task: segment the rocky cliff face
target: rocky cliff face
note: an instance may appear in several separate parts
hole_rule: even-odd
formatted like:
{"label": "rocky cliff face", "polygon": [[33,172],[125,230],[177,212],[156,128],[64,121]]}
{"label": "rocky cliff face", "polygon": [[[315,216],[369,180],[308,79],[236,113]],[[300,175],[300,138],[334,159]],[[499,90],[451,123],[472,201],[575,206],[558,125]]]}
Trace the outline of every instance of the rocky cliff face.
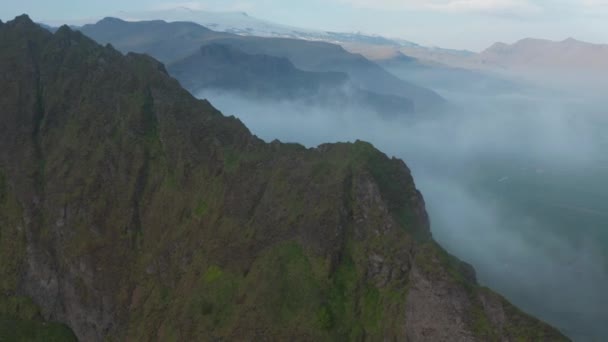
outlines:
{"label": "rocky cliff face", "polygon": [[472,268],[449,255],[432,240],[423,200],[404,162],[387,157],[367,143],[322,145],[315,149],[277,142],[266,144],[252,135],[238,120],[222,116],[209,103],[194,99],[173,80],[159,63],[144,55],[123,55],[109,47],[103,47],[64,26],[52,35],[23,16],[0,26],[0,297],[0,317],[21,317],[19,309],[7,304],[30,297],[45,319],[66,323],[80,340],[288,340],[512,341],[531,340],[557,341],[565,339],[558,331],[518,311],[501,297],[477,285]]}

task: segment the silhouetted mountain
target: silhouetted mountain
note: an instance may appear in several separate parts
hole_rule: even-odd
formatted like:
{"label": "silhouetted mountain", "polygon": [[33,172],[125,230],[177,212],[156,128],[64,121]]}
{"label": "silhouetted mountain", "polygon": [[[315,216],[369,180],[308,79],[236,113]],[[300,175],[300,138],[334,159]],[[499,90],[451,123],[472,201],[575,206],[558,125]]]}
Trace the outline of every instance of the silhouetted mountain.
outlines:
{"label": "silhouetted mountain", "polygon": [[255,54],[263,54],[287,58],[297,67],[309,71],[335,71],[347,73],[353,82],[363,89],[383,94],[388,94],[407,98],[413,101],[417,109],[424,110],[443,105],[444,101],[440,96],[428,89],[416,86],[400,79],[391,74],[376,64],[359,55],[352,54],[344,50],[341,46],[323,42],[307,41],[282,38],[236,37],[229,38],[219,38],[214,42],[222,44],[234,46],[248,53]]}
{"label": "silhouetted mountain", "polygon": [[232,35],[213,31],[194,23],[188,22],[175,22],[170,24],[160,20],[141,22],[127,22],[119,19],[107,17],[95,24],[82,26],[78,29],[101,44],[111,44],[116,48],[125,53],[129,52],[146,53],[167,64],[187,57],[198,50],[204,42],[221,37],[231,37]]}
{"label": "silhouetted mountain", "polygon": [[263,55],[255,55],[247,54],[234,47],[216,44],[202,46],[198,53],[170,65],[169,72],[180,81],[183,86],[194,94],[198,94],[203,90],[218,90],[234,92],[260,100],[282,100],[297,101],[317,105],[327,106],[340,110],[347,108],[367,108],[385,117],[392,117],[413,112],[412,101],[395,96],[378,94],[360,89],[351,83],[347,74],[336,72],[316,72],[302,71],[294,67],[288,59]]}
{"label": "silhouetted mountain", "polygon": [[348,80],[348,76],[342,73],[332,72],[307,72],[296,69],[288,59],[262,55],[253,55],[247,54],[234,47],[214,43],[200,48],[198,52],[182,60],[170,65],[169,72],[181,82],[184,87],[195,92],[204,88],[216,88],[230,90],[238,90],[249,93],[253,91],[255,96],[272,96],[290,98],[316,95],[323,87],[342,87]]}

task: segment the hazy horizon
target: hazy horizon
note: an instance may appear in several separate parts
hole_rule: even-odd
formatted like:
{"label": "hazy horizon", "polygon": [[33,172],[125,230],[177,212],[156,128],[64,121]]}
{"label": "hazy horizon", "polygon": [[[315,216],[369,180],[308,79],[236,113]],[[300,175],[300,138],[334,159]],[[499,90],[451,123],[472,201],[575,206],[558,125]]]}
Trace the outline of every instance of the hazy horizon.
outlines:
{"label": "hazy horizon", "polygon": [[102,2],[61,0],[52,2],[36,0],[22,1],[9,1],[0,11],[0,19],[5,21],[24,13],[31,15],[36,21],[54,24],[77,24],[90,23],[106,16],[119,16],[125,12],[158,11],[179,8],[217,12],[245,12],[253,17],[282,25],[315,30],[341,32],[357,32],[407,40],[427,46],[469,50],[478,52],[497,42],[512,43],[525,38],[536,38],[560,41],[570,37],[595,44],[608,44],[608,24],[602,19],[602,15],[608,14],[608,0],[571,0],[549,1],[517,0],[440,0],[430,1],[408,0],[404,1],[386,0],[381,1],[353,0],[308,1],[304,3],[271,0],[255,1],[240,0],[220,1],[177,1],[139,0],[128,2],[113,0]]}

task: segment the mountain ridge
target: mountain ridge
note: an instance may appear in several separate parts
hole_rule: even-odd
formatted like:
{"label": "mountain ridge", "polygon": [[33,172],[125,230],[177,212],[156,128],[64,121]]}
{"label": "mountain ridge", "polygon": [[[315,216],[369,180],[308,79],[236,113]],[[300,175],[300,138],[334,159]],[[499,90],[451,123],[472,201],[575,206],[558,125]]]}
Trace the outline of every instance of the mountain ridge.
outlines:
{"label": "mountain ridge", "polygon": [[608,45],[604,44],[596,44],[585,42],[570,38],[559,41],[531,38],[526,38],[511,44],[497,43],[480,53],[477,58],[483,63],[489,63],[504,67],[519,68],[536,68],[540,69],[563,68],[567,68],[573,70],[600,70],[608,67]]}
{"label": "mountain ridge", "polygon": [[0,181],[0,297],[14,298],[16,294],[31,297],[45,319],[67,323],[79,339],[89,341],[118,340],[285,339],[332,340],[340,339],[479,340],[566,340],[558,331],[514,308],[503,298],[477,285],[472,268],[444,251],[432,238],[423,200],[404,161],[388,157],[367,143],[327,144],[310,150],[296,144],[266,143],[251,134],[238,119],[223,116],[206,101],[196,100],[169,75],[162,64],[148,56],[131,53],[124,55],[109,46],[103,47],[65,25],[53,35],[24,16],[0,26],[0,65],[5,82],[0,83]]}
{"label": "mountain ridge", "polygon": [[354,85],[347,74],[342,72],[323,72],[303,71],[296,68],[286,57],[277,57],[261,54],[248,54],[233,46],[212,43],[201,47],[198,53],[170,65],[169,70],[172,76],[176,77],[185,88],[195,95],[205,91],[213,91],[225,92],[261,101],[294,101],[312,106],[321,106],[341,110],[360,110],[364,108],[386,118],[401,117],[414,112],[414,104],[409,100],[395,96],[385,95],[363,90]]}

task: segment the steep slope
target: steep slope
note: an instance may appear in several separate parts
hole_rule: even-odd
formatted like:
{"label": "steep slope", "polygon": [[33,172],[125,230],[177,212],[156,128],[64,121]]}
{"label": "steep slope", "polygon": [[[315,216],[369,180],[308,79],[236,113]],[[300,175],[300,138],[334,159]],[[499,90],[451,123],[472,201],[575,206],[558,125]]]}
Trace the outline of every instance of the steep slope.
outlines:
{"label": "steep slope", "polygon": [[413,102],[397,96],[379,94],[359,89],[351,82],[346,74],[335,72],[313,72],[298,70],[288,59],[262,55],[247,54],[234,47],[216,44],[202,46],[198,53],[170,65],[168,71],[187,89],[194,94],[198,94],[203,90],[224,91],[254,98],[258,100],[297,101],[306,105],[327,107],[337,110],[359,110],[363,108],[386,117],[399,117],[413,112]]}
{"label": "steep slope", "polygon": [[[445,101],[434,92],[399,79],[360,55],[351,54],[338,45],[321,42],[282,38],[271,38],[249,37],[213,32],[193,23],[169,23],[157,21],[127,22],[113,18],[107,18],[96,24],[82,26],[81,31],[101,44],[110,43],[120,51],[146,53],[169,65],[189,56],[205,44],[217,44],[233,46],[249,54],[259,54],[289,59],[297,68],[305,71],[324,72],[345,72],[358,87],[371,92],[396,96],[412,101],[416,109],[424,111],[442,106]],[[160,30],[163,34],[151,34]],[[184,25],[190,25],[186,31]]]}
{"label": "steep slope", "polygon": [[31,297],[46,319],[68,323],[80,340],[313,340],[512,341],[565,340],[556,330],[518,311],[498,295],[477,286],[472,268],[446,253],[432,239],[423,201],[404,162],[389,158],[366,143],[324,145],[314,149],[277,142],[267,144],[252,136],[238,120],[222,116],[208,102],[196,100],[166,73],[162,65],[146,56],[131,54],[124,56],[110,47],[103,47],[64,26],[53,35],[23,16],[0,26],[0,213],[0,294],[11,301],[17,295]]}

